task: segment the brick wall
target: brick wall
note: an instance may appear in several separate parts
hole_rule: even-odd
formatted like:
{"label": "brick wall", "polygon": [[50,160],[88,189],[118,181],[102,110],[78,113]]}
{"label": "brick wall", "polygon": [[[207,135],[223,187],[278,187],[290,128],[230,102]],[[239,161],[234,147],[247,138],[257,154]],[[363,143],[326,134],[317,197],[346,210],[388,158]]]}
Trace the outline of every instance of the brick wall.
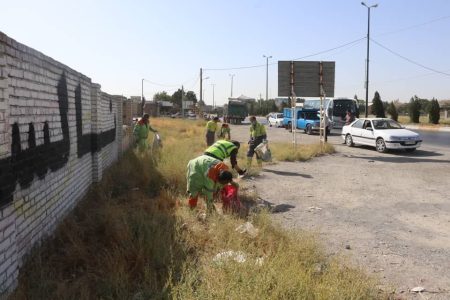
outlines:
{"label": "brick wall", "polygon": [[86,193],[91,183],[101,180],[104,170],[118,158],[122,150],[122,107],[123,97],[109,95],[101,91],[101,86],[92,82],[90,78],[74,70],[31,48],[19,43],[0,32],[0,295],[8,292],[15,286],[19,270],[27,253],[44,237],[51,234],[60,221]]}

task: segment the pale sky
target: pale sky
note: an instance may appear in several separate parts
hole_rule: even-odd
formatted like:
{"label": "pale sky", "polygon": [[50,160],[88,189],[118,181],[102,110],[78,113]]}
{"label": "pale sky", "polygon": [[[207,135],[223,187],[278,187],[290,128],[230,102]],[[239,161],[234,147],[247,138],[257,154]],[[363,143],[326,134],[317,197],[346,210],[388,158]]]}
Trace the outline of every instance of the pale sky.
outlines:
{"label": "pale sky", "polygon": [[[367,9],[358,0],[277,0],[227,0],[155,1],[83,0],[77,1],[51,0],[33,1],[3,1],[1,7],[0,30],[15,40],[34,48],[84,74],[102,86],[102,90],[110,94],[141,95],[141,81],[144,77],[144,95],[149,101],[155,92],[166,91],[171,94],[184,83],[185,90],[193,90],[199,99],[199,70],[254,66],[259,66],[254,68],[229,70],[205,70],[202,77],[210,77],[204,83],[204,101],[212,105],[213,87],[216,104],[223,104],[231,93],[230,74],[235,74],[233,81],[233,96],[244,95],[257,98],[265,98],[266,76],[265,55],[274,57],[269,60],[269,98],[277,97],[277,61],[298,59],[336,61],[335,96],[365,98],[365,76]],[[450,99],[450,0],[369,0],[368,5],[379,4],[371,10],[371,37],[375,42],[370,43],[370,63],[369,102],[373,97],[374,92],[378,91],[384,101],[396,100],[407,101],[414,95],[424,98]],[[333,48],[338,48],[318,55],[313,55]]]}

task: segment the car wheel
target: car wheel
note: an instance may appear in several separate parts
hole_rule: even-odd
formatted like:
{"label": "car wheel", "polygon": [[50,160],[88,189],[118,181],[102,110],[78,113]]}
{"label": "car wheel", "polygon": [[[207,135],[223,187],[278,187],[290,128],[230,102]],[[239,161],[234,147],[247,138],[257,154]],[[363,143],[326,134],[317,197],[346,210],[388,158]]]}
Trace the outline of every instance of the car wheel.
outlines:
{"label": "car wheel", "polygon": [[349,134],[347,134],[345,138],[345,142],[347,146],[351,147],[354,146],[353,139],[352,141],[352,136]]}
{"label": "car wheel", "polygon": [[292,131],[292,123],[290,122],[288,122],[287,126],[286,130],[287,128],[291,133]]}
{"label": "car wheel", "polygon": [[270,121],[269,122],[269,127],[272,127],[272,125]]}
{"label": "car wheel", "polygon": [[385,153],[387,150],[386,145],[383,139],[381,138],[380,138],[376,140],[376,150],[381,153]]}
{"label": "car wheel", "polygon": [[306,128],[306,134],[311,135],[312,134],[312,130],[311,125],[308,124]]}
{"label": "car wheel", "polygon": [[408,153],[411,153],[415,151],[417,149],[415,148],[408,148],[404,150]]}

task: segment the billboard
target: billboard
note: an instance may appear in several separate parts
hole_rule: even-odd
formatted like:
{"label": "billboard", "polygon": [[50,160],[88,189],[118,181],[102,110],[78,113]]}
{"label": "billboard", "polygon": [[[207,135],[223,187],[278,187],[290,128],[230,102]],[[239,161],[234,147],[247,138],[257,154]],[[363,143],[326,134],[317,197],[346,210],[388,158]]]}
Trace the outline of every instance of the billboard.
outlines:
{"label": "billboard", "polygon": [[[323,88],[327,97],[334,97],[335,71],[335,61],[293,61],[294,67],[294,91],[297,97],[321,97],[320,86],[320,65],[322,62],[322,78]],[[278,61],[278,96],[291,96],[291,61]]]}

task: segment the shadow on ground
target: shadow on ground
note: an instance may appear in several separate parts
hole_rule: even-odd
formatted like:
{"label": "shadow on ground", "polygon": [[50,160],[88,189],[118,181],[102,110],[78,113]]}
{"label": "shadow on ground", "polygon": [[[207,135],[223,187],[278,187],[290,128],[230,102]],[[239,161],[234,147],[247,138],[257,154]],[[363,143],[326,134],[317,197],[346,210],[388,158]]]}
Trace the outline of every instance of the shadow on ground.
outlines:
{"label": "shadow on ground", "polygon": [[308,174],[304,174],[293,172],[283,171],[273,170],[265,168],[264,167],[263,171],[271,173],[278,175],[287,176],[297,176],[305,178],[313,178],[312,176]]}

